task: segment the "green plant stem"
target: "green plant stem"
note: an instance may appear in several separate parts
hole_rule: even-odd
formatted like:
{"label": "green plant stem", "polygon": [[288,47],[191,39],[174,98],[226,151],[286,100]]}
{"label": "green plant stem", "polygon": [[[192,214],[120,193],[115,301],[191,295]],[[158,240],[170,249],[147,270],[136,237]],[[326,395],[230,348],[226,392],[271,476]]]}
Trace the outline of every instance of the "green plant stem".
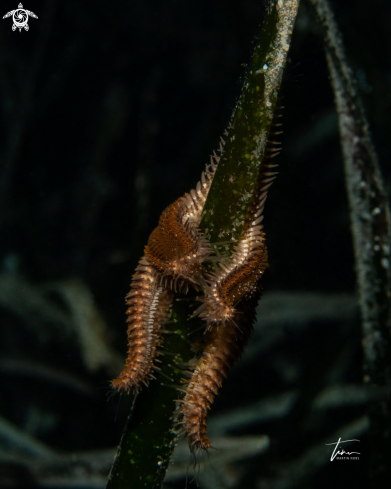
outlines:
{"label": "green plant stem", "polygon": [[160,488],[162,484],[177,437],[172,417],[176,409],[176,400],[180,395],[175,387],[180,385],[183,373],[178,365],[189,361],[193,356],[187,336],[190,327],[186,319],[187,315],[184,306],[177,303],[172,317],[179,322],[165,326],[172,334],[165,334],[164,343],[164,349],[167,353],[159,358],[162,362],[159,367],[164,375],[156,374],[157,380],[151,381],[148,388],[144,387],[141,392],[133,401],[131,410],[109,478],[107,488]]}
{"label": "green plant stem", "polygon": [[258,37],[239,100],[232,116],[229,132],[222,156],[205,207],[205,213],[201,228],[211,242],[228,241],[234,242],[240,238],[266,147],[266,141],[275,110],[279,90],[294,23],[300,1],[271,2],[259,38]]}
{"label": "green plant stem", "polygon": [[[211,241],[236,240],[240,237],[250,203],[265,150],[267,137],[272,120],[294,23],[300,0],[270,2],[261,33],[257,42],[240,98],[232,118],[228,139],[206,203],[202,228]],[[173,329],[180,330],[179,334],[164,335],[164,349],[167,353],[162,358],[161,367],[164,377],[160,376],[141,392],[132,408],[107,485],[107,489],[119,489],[160,488],[177,438],[173,416],[176,409],[176,400],[181,394],[166,384],[179,385],[183,374],[177,366],[188,361],[194,356],[188,341],[188,333],[195,323],[186,321],[187,315],[179,304],[175,302],[173,315],[178,321]]]}

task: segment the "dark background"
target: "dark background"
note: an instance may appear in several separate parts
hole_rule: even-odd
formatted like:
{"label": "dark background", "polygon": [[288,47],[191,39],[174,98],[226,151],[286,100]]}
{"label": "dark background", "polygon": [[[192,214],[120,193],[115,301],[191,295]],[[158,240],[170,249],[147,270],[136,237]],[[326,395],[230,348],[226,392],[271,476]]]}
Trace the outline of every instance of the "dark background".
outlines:
{"label": "dark background", "polygon": [[[188,1],[160,0],[62,2],[25,0],[24,7],[38,15],[39,19],[29,18],[29,32],[11,31],[12,18],[0,21],[0,261],[3,277],[15,277],[42,291],[49,284],[74,280],[90,291],[107,327],[107,343],[124,356],[125,350],[124,298],[134,269],[145,244],[163,209],[185,192],[193,188],[229,120],[241,89],[241,80],[264,12],[261,0]],[[269,192],[264,219],[270,263],[265,282],[265,293],[282,290],[342,293],[355,291],[354,263],[336,114],[321,42],[307,4],[303,2],[296,24],[283,83],[283,152],[278,158],[280,174]],[[32,326],[2,299],[0,315],[0,356],[64,371],[90,385],[95,396],[77,395],[52,383],[2,369],[0,381],[0,415],[52,447],[64,451],[86,450],[115,446],[119,440],[127,409],[121,405],[115,422],[118,400],[105,401],[109,381],[115,374],[107,368],[87,370],[73,336],[46,337],[37,319]],[[349,60],[356,75],[388,191],[391,187],[391,175],[388,158],[391,68],[391,5],[386,1],[346,0],[332,3],[345,40]],[[286,338],[282,348],[288,359],[300,356],[309,370],[325,364],[339,340],[340,324],[324,325],[317,331]],[[215,408],[217,413],[238,404],[238,387],[244,403],[274,392],[279,382],[264,363],[245,371],[245,378],[233,375]],[[345,339],[355,346],[346,380],[361,382],[360,322],[356,319]],[[293,456],[296,418],[300,410],[283,427],[291,446],[274,446],[266,457],[276,460]],[[324,487],[341,482],[348,469],[326,469],[306,483]],[[2,15],[16,7],[17,0],[1,2]],[[356,484],[364,484],[365,460],[357,471]],[[49,294],[52,304],[67,312],[59,296]],[[32,408],[39,414],[34,430],[28,426]],[[261,426],[260,433],[278,433],[281,427]],[[262,367],[261,391],[253,388]],[[251,481],[256,481],[256,469],[251,468]],[[25,302],[14,296],[22,310]],[[353,413],[343,413],[343,419],[349,420]]]}

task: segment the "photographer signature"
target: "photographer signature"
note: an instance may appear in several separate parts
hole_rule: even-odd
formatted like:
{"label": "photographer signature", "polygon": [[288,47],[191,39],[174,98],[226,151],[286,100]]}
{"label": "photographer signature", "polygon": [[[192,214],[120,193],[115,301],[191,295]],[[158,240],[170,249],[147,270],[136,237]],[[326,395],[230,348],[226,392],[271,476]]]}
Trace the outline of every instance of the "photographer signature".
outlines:
{"label": "photographer signature", "polygon": [[361,441],[357,439],[347,440],[341,440],[341,437],[337,442],[325,444],[328,445],[335,445],[335,447],[333,453],[332,453],[330,461],[334,460],[336,456],[340,455],[341,456],[346,455],[350,455],[355,454],[360,455],[360,452],[347,452],[343,450],[344,449],[338,450],[339,443],[343,443],[357,441]]}

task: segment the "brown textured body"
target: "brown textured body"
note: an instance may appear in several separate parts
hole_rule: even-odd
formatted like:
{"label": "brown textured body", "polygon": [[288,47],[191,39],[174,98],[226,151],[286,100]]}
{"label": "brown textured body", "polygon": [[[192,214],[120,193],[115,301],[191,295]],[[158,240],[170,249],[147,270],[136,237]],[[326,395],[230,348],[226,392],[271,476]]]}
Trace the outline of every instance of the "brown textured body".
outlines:
{"label": "brown textured body", "polygon": [[227,277],[223,279],[219,285],[219,294],[223,302],[229,305],[229,307],[234,307],[242,298],[251,296],[253,292],[255,292],[257,282],[266,269],[268,264],[267,248],[265,244],[264,233],[262,233],[262,244],[242,265],[235,268]]}
{"label": "brown textured body", "polygon": [[159,224],[150,235],[145,251],[145,255],[161,276],[161,282],[167,287],[176,291],[178,289],[187,292],[189,282],[196,287],[204,284],[202,263],[209,257],[212,252],[208,242],[198,228],[200,223],[205,202],[213,180],[219,158],[215,155],[211,160],[211,164],[201,176],[201,181],[197,184],[196,189],[180,198],[164,210],[159,220]]}
{"label": "brown textured body", "polygon": [[159,225],[151,234],[148,241],[148,256],[152,264],[156,266],[159,270],[163,271],[166,266],[166,262],[174,262],[178,256],[182,256],[190,252],[196,248],[196,233],[186,227],[182,222],[183,196],[176,201],[164,210],[159,220]]}
{"label": "brown textured body", "polygon": [[164,210],[160,218],[158,227],[152,232],[145,250],[145,255],[140,261],[132,281],[132,287],[127,297],[128,313],[128,352],[125,366],[121,374],[111,382],[113,388],[121,392],[138,391],[143,384],[147,385],[150,378],[154,378],[152,370],[157,368],[154,363],[158,354],[158,347],[162,344],[161,325],[169,318],[169,308],[173,300],[173,290],[181,289],[187,292],[188,284],[191,283],[196,286],[204,283],[202,262],[210,255],[211,251],[208,243],[198,228],[207,196],[213,180],[219,158],[215,154],[194,190],[180,198]]}
{"label": "brown textured body", "polygon": [[280,150],[277,143],[269,141],[257,180],[255,195],[252,200],[251,208],[245,222],[245,232],[230,257],[222,258],[217,271],[209,274],[207,283],[204,287],[204,297],[200,300],[204,303],[192,315],[198,315],[207,322],[208,330],[214,325],[223,324],[233,320],[236,313],[236,306],[242,299],[250,297],[255,290],[257,282],[263,274],[267,267],[267,249],[265,243],[265,234],[262,230],[263,211],[268,191],[274,180],[277,172],[272,171],[277,165],[271,163],[270,159],[277,155]]}
{"label": "brown textured body", "polygon": [[242,300],[250,297],[256,290],[257,285],[268,265],[268,258],[265,240],[265,234],[261,230],[261,226],[255,224],[250,228],[245,237],[239,243],[231,257],[221,260],[218,270],[208,275],[208,284],[204,287],[205,295],[201,300],[203,304],[192,315],[198,315],[207,322],[208,330],[214,325],[234,322],[234,317],[237,311],[236,305]]}
{"label": "brown textured body", "polygon": [[121,374],[111,382],[113,388],[129,393],[131,391],[138,392],[143,384],[147,385],[149,381],[153,376],[152,371],[155,366],[154,362],[158,353],[157,349],[161,343],[161,324],[169,318],[169,308],[173,299],[173,292],[163,289],[159,282],[156,271],[144,256],[140,261],[133,278],[131,292],[126,296],[128,320],[128,328],[127,332],[128,340],[128,352],[125,366]]}
{"label": "brown textured body", "polygon": [[232,321],[237,311],[236,306],[242,299],[250,297],[256,290],[257,284],[267,267],[268,263],[268,259],[267,250],[265,242],[265,234],[261,231],[255,240],[251,241],[249,237],[240,242],[232,256],[225,264],[221,263],[219,272],[210,275],[210,283],[205,289],[206,293],[205,295],[204,304],[201,308],[200,317],[206,321],[209,327],[213,324],[226,323]]}
{"label": "brown textured body", "polygon": [[181,289],[186,282],[190,282],[194,284],[199,284],[203,273],[202,263],[211,253],[209,246],[203,236],[186,221],[184,223],[184,215],[187,209],[185,197],[182,197],[166,208],[161,215],[158,226],[150,235],[147,246],[145,248],[145,254],[150,262],[164,277],[165,284],[174,289],[178,288]]}
{"label": "brown textured body", "polygon": [[187,386],[185,395],[178,412],[178,416],[188,438],[190,449],[208,449],[211,445],[206,432],[208,412],[222,382],[235,362],[240,356],[251,334],[256,313],[255,308],[261,294],[261,288],[259,281],[252,297],[242,301],[238,307],[238,313],[235,317],[235,323],[220,324],[207,333],[205,340],[206,346],[200,359]]}

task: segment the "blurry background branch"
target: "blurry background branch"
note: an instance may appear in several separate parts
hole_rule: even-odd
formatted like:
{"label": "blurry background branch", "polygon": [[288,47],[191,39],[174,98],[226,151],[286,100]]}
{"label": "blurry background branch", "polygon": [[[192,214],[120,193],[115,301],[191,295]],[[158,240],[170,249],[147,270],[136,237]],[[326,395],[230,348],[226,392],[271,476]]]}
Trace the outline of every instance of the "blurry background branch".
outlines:
{"label": "blurry background branch", "polygon": [[[269,449],[270,440],[262,435],[250,437],[234,434],[252,432],[255,427],[276,421],[283,424],[289,420],[300,396],[297,381],[302,375],[299,362],[295,364],[275,355],[284,346],[286,334],[306,337],[315,326],[318,335],[323,329],[329,333],[341,322],[354,326],[356,312],[355,297],[351,295],[276,292],[268,294],[258,306],[258,320],[255,326],[254,341],[251,349],[245,353],[243,361],[235,367],[233,374],[242,379],[246,377],[246,366],[253,368],[254,360],[261,351],[265,364],[274,358],[276,373],[291,386],[290,390],[277,390],[273,395],[256,402],[228,410],[223,414],[211,416],[208,431],[213,438],[218,451],[212,460],[213,469],[209,467],[209,461],[201,459],[201,469],[200,480],[205,488],[212,488],[218,478],[223,485],[239,487],[245,475],[239,464],[243,458],[257,457]],[[0,447],[11,447],[11,451],[0,451],[0,463],[10,471],[23,469],[23,473],[40,485],[55,484],[70,487],[104,487],[116,449],[67,453],[50,448],[4,419],[0,423]],[[333,412],[347,411],[353,406],[369,407],[385,397],[383,390],[365,385],[342,383],[341,372],[346,369],[352,352],[350,343],[346,342],[342,351],[342,357],[334,358],[334,366],[328,369],[328,383],[319,386],[318,394],[309,401],[312,422],[316,426],[324,416],[330,417]],[[306,478],[307,468],[311,466],[307,476],[326,464],[330,454],[323,447],[317,441],[315,447],[305,449],[291,466],[283,460],[273,468],[273,472],[283,470],[277,480],[290,487]],[[173,461],[166,478],[166,484],[185,477],[193,463],[188,448],[186,440],[182,440],[175,451]],[[34,364],[24,370],[23,362],[0,362],[0,369],[5,376],[22,377],[40,376],[42,381],[51,382],[44,370],[40,372]],[[358,436],[366,432],[368,421],[363,419],[341,428],[349,436]],[[78,379],[66,382],[53,371],[52,381],[74,389]],[[302,468],[292,477],[292,471],[299,459]],[[79,392],[84,395],[92,394],[86,389]],[[330,381],[334,382],[333,388],[327,386]]]}
{"label": "blurry background branch", "polygon": [[[324,37],[327,61],[331,76],[338,116],[346,179],[346,185],[349,199],[350,213],[362,323],[364,358],[364,381],[376,385],[383,386],[391,393],[391,290],[390,259],[391,234],[390,212],[378,161],[373,145],[368,125],[353,72],[347,62],[342,37],[334,18],[333,13],[327,0],[311,0],[321,24]],[[374,487],[387,487],[391,478],[391,468],[388,462],[391,457],[391,399],[387,398],[373,406],[370,414],[371,422],[371,481]]]}

